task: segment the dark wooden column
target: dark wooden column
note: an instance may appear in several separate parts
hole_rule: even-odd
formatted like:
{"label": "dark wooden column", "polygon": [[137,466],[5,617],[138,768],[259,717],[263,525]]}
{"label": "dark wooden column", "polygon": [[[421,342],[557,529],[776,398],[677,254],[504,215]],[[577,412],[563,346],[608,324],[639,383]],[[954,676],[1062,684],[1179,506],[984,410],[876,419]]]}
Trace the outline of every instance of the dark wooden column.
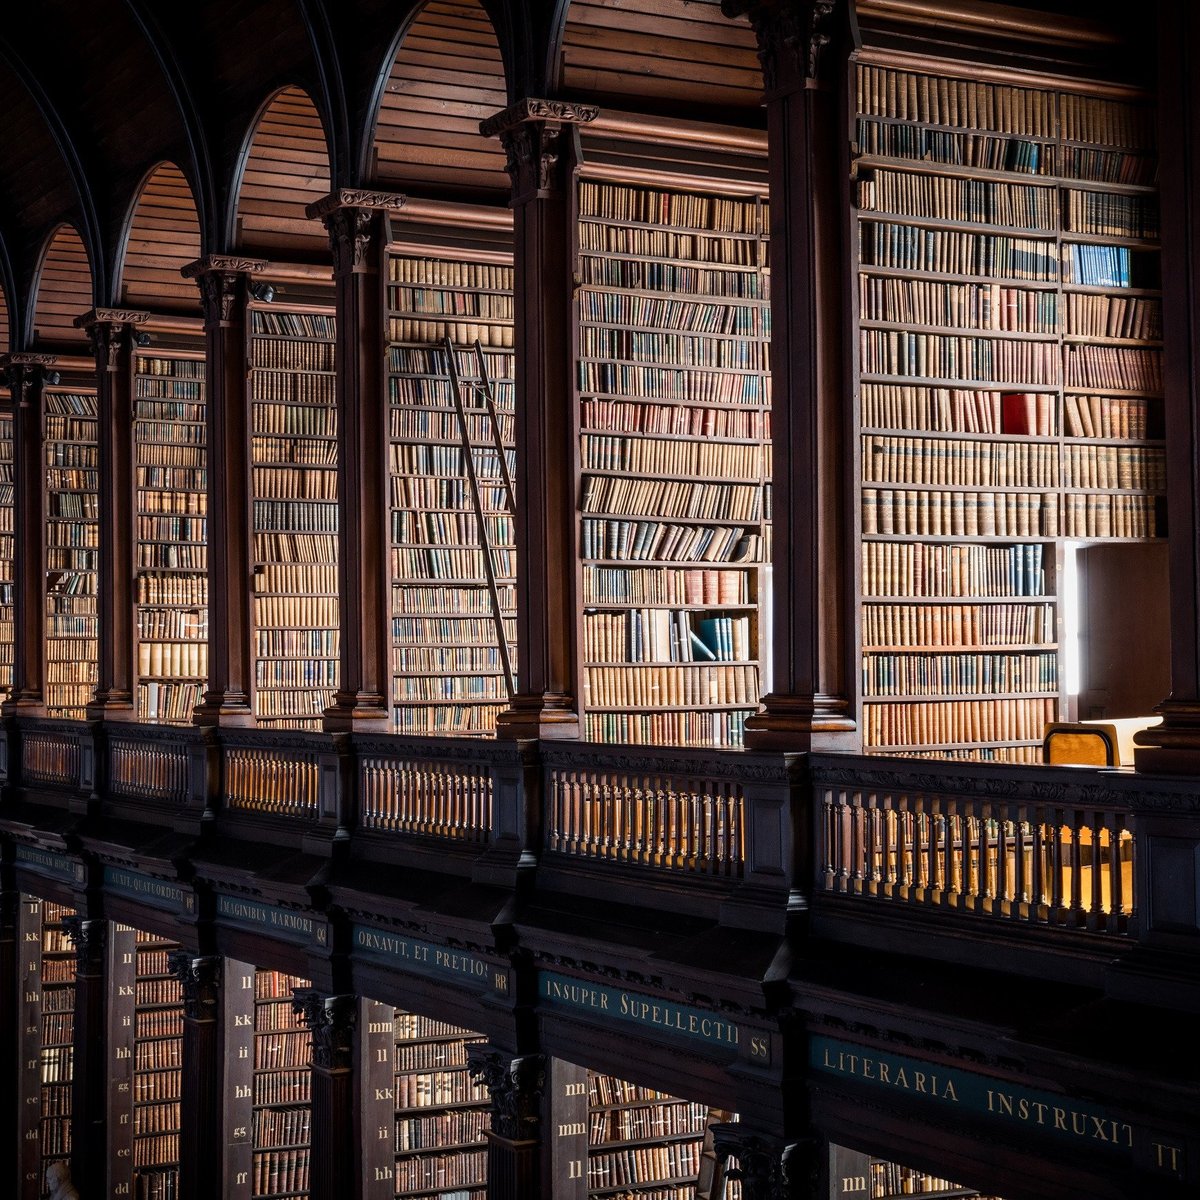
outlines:
{"label": "dark wooden column", "polygon": [[322,219],[330,236],[334,267],[336,327],[335,355],[338,438],[340,685],[323,723],[329,731],[389,728],[391,679],[388,496],[388,403],[384,375],[386,337],[384,307],[387,214],[401,209],[406,197],[388,193],[341,190],[307,207],[308,216]]}
{"label": "dark wooden column", "polygon": [[501,136],[513,185],[515,398],[516,421],[517,695],[498,721],[498,735],[513,738],[578,738],[579,733],[576,571],[574,552],[575,496],[575,426],[572,371],[574,158],[572,126],[595,119],[595,106],[528,98],[481,123],[483,136]]}
{"label": "dark wooden column", "polygon": [[726,1166],[726,1178],[741,1181],[742,1200],[829,1200],[832,1194],[829,1185],[830,1170],[828,1153],[818,1138],[790,1141],[757,1132],[748,1125],[739,1122],[712,1126],[716,1158]]}
{"label": "dark wooden column", "polygon": [[1162,256],[1165,451],[1167,463],[1167,510],[1170,589],[1171,693],[1158,708],[1163,723],[1136,735],[1135,763],[1138,770],[1200,774],[1200,290],[1200,122],[1200,83],[1196,70],[1200,48],[1200,11],[1188,0],[1164,0],[1155,8],[1158,25],[1158,138],[1163,151],[1159,172],[1162,245],[1170,250]]}
{"label": "dark wooden column", "polygon": [[362,1183],[361,1102],[355,1068],[358,1038],[363,1034],[358,1025],[358,997],[351,995],[324,996],[312,989],[296,989],[294,1005],[312,1035],[312,1099],[309,1197],[313,1200],[348,1200],[361,1194]]}
{"label": "dark wooden column", "polygon": [[760,749],[856,748],[857,734],[851,701],[850,529],[848,464],[853,463],[846,414],[850,399],[843,348],[844,227],[839,98],[845,87],[847,0],[722,0],[726,16],[748,15],[758,38],[768,120],[771,262],[773,489],[773,629],[769,645],[773,680],[761,712],[747,719],[746,745]]}
{"label": "dark wooden column", "polygon": [[251,554],[246,335],[246,297],[248,276],[263,272],[267,262],[234,256],[211,255],[182,268],[183,275],[198,281],[205,321],[208,472],[208,689],[194,716],[197,725],[251,725],[252,642],[253,630],[248,574]]}
{"label": "dark wooden column", "polygon": [[171,951],[168,960],[170,969],[182,986],[183,1018],[180,1112],[179,1177],[179,1200],[201,1200],[222,1194],[224,1155],[224,1127],[223,1080],[225,1061],[221,999],[222,958],[215,956],[193,956],[188,950]]}
{"label": "dark wooden column", "polygon": [[43,390],[56,356],[32,354],[11,354],[0,360],[11,394],[14,413],[14,647],[13,688],[3,707],[6,713],[30,712],[33,716],[44,710],[45,654],[45,588],[46,584],[44,463],[43,458]]}
{"label": "dark wooden column", "polygon": [[109,1042],[106,1035],[107,953],[108,923],[102,920],[73,916],[64,918],[63,927],[74,948],[76,959],[76,976],[73,1033],[73,1069],[71,1095],[72,1179],[92,1186],[108,1178],[107,1111],[109,1068]]}
{"label": "dark wooden column", "polygon": [[547,1066],[545,1057],[537,1054],[514,1057],[485,1043],[468,1045],[468,1068],[471,1076],[486,1085],[491,1103],[491,1127],[487,1135],[488,1149],[487,1200],[547,1200],[554,1195],[552,1180],[545,1179],[541,1170],[542,1146],[542,1108]]}
{"label": "dark wooden column", "polygon": [[150,317],[146,312],[116,309],[93,309],[75,320],[75,326],[86,331],[95,354],[98,397],[99,528],[98,615],[98,670],[96,695],[86,710],[90,719],[136,720],[134,697],[135,671],[135,646],[133,582],[135,571],[135,517],[134,500],[132,396],[133,359],[138,326]]}

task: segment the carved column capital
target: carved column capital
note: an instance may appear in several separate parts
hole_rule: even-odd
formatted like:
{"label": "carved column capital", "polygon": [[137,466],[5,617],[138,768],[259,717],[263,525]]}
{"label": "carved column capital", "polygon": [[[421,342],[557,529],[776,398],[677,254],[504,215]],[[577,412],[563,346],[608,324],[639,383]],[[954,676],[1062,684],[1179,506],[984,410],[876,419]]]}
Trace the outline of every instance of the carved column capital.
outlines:
{"label": "carved column capital", "polygon": [[812,86],[825,81],[832,56],[824,53],[834,39],[848,0],[722,0],[722,11],[729,18],[747,16],[755,32],[758,44],[758,55],[763,71],[765,89],[769,93],[801,86]]}
{"label": "carved column capital", "polygon": [[186,950],[170,951],[167,958],[169,969],[181,985],[184,1015],[191,1020],[213,1019],[216,1014],[221,977],[222,959],[218,956],[194,956]]}
{"label": "carved column capital", "polygon": [[266,261],[233,255],[210,255],[185,265],[180,272],[183,277],[195,280],[200,288],[202,309],[206,328],[229,327],[245,296],[247,276],[264,273],[268,265]]}
{"label": "carved column capital", "polygon": [[93,972],[101,966],[107,943],[107,922],[100,919],[88,919],[75,915],[62,918],[62,927],[75,952],[77,972]]}
{"label": "carved column capital", "polygon": [[132,346],[137,326],[148,320],[150,314],[144,311],[128,309],[95,308],[74,319],[73,325],[86,333],[96,358],[98,369],[112,374],[118,370],[121,353]]}
{"label": "carved column capital", "polygon": [[357,1021],[357,997],[349,995],[324,996],[315,989],[297,988],[293,990],[293,1009],[311,1033],[313,1066],[330,1070],[350,1070],[353,1064],[353,1034]]}
{"label": "carved column capital", "polygon": [[727,1170],[727,1178],[741,1181],[743,1200],[791,1200],[816,1194],[816,1143],[808,1141],[788,1143],[756,1134],[737,1123],[712,1125],[714,1154],[722,1164],[734,1157],[738,1165]]}
{"label": "carved column capital", "polygon": [[506,166],[513,184],[515,202],[548,196],[554,190],[557,166],[559,161],[558,140],[564,125],[585,124],[595,119],[599,112],[598,106],[565,101],[526,98],[480,122],[480,133],[486,137],[499,136],[506,152]]}
{"label": "carved column capital", "polygon": [[23,353],[12,353],[0,356],[0,373],[9,389],[13,405],[19,407],[29,407],[33,402],[35,385],[45,384],[51,368],[57,359],[55,355]]}
{"label": "carved column capital", "polygon": [[546,1079],[546,1061],[543,1055],[530,1055],[513,1058],[494,1049],[485,1043],[468,1044],[468,1071],[473,1079],[484,1084],[488,1091],[492,1110],[491,1130],[499,1136],[513,1141],[532,1140],[538,1138],[541,1101]]}
{"label": "carved column capital", "polygon": [[383,222],[386,215],[399,212],[407,202],[407,196],[397,193],[364,189],[339,189],[308,205],[304,211],[310,219],[321,219],[329,233],[334,260],[335,275],[342,275],[366,269],[370,263],[373,245],[383,233]]}

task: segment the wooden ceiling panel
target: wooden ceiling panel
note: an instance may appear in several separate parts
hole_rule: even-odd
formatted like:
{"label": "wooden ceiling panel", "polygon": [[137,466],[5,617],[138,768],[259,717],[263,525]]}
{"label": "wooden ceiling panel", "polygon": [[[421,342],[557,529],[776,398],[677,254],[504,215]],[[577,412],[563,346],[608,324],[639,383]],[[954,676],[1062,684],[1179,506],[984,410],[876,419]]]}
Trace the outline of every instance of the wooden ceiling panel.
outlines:
{"label": "wooden ceiling panel", "polygon": [[280,92],[262,115],[248,150],[238,198],[238,245],[244,252],[270,258],[320,258],[328,256],[328,239],[321,224],[306,217],[304,207],[330,192],[330,175],[327,143],[319,115],[308,96],[300,88],[290,87]]}
{"label": "wooden ceiling panel", "polygon": [[753,32],[746,21],[730,21],[722,15],[717,0],[571,0],[562,42],[564,89],[572,95],[614,100],[624,98],[686,104],[701,103],[710,108],[756,109],[760,105],[763,85]]}
{"label": "wooden ceiling panel", "polygon": [[375,129],[373,175],[381,185],[425,190],[509,192],[503,152],[498,142],[481,137],[478,123],[507,104],[503,65],[495,33],[484,11],[475,0],[432,0],[421,11],[400,44],[381,102]]}
{"label": "wooden ceiling panel", "polygon": [[73,226],[63,224],[55,232],[44,255],[38,278],[33,324],[33,341],[35,345],[87,345],[87,337],[83,330],[74,328],[73,321],[94,306],[92,276],[89,260],[80,236]]}
{"label": "wooden ceiling panel", "polygon": [[121,302],[129,306],[159,311],[194,313],[199,309],[198,292],[194,282],[181,277],[179,269],[200,256],[200,227],[192,192],[180,169],[170,162],[157,167],[146,183],[136,205],[130,225],[121,277]]}
{"label": "wooden ceiling panel", "polygon": [[10,328],[10,314],[5,291],[2,285],[0,285],[0,355],[8,353],[11,347]]}

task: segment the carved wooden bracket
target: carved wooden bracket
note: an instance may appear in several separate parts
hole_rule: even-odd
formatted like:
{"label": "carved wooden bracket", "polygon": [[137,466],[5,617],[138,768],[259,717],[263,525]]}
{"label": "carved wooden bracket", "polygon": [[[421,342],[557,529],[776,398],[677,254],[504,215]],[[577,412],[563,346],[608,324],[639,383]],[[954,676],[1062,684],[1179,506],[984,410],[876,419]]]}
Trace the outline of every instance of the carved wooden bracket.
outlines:
{"label": "carved wooden bracket", "polygon": [[102,968],[107,940],[107,922],[103,920],[83,918],[77,915],[62,918],[62,927],[75,952],[77,972],[94,973]]}
{"label": "carved wooden bracket", "polygon": [[29,407],[32,402],[32,395],[35,384],[43,382],[48,369],[57,361],[57,356],[48,354],[12,353],[0,357],[0,371],[9,389],[13,403],[20,407]]}
{"label": "carved wooden bracket", "polygon": [[334,260],[334,275],[341,275],[364,269],[369,263],[373,243],[382,232],[382,217],[400,211],[407,202],[407,196],[397,193],[360,189],[339,189],[308,205],[305,210],[307,217],[321,219],[329,233]]}
{"label": "carved wooden bracket", "polygon": [[184,1014],[188,1019],[199,1020],[213,1019],[216,1014],[221,977],[222,958],[213,955],[196,957],[186,950],[170,951],[167,957],[169,969],[181,985]]}
{"label": "carved wooden bracket", "polygon": [[585,124],[595,119],[599,112],[598,106],[564,101],[526,98],[482,121],[479,128],[484,137],[499,136],[506,152],[506,166],[513,184],[515,202],[548,196],[554,191],[556,167],[559,159],[557,145],[563,126]]}
{"label": "carved wooden bracket", "polygon": [[218,328],[230,325],[244,298],[246,287],[246,276],[263,273],[269,264],[265,261],[241,256],[221,255],[210,255],[183,266],[180,273],[185,278],[196,280],[200,290],[202,309],[206,328]]}
{"label": "carved wooden bracket", "polygon": [[787,1144],[752,1133],[739,1123],[712,1125],[713,1147],[717,1160],[724,1164],[731,1158],[736,1159],[738,1165],[727,1170],[727,1178],[741,1181],[743,1200],[792,1200],[816,1194],[814,1173],[816,1164],[815,1143],[804,1142]]}
{"label": "carved wooden bracket", "polygon": [[74,319],[73,326],[85,330],[95,355],[98,369],[110,373],[118,371],[121,352],[131,346],[136,326],[146,322],[150,316],[149,312],[129,309],[95,308]]}
{"label": "carved wooden bracket", "polygon": [[313,1066],[333,1070],[350,1070],[353,1064],[353,1034],[357,1021],[357,998],[352,995],[323,996],[316,989],[294,988],[293,993],[293,1008],[311,1033]]}
{"label": "carved wooden bracket", "polygon": [[467,1046],[469,1073],[474,1080],[482,1082],[488,1091],[492,1108],[491,1130],[497,1135],[512,1141],[537,1140],[540,1128],[540,1111],[546,1073],[546,1060],[541,1054],[510,1058],[486,1044],[474,1043]]}

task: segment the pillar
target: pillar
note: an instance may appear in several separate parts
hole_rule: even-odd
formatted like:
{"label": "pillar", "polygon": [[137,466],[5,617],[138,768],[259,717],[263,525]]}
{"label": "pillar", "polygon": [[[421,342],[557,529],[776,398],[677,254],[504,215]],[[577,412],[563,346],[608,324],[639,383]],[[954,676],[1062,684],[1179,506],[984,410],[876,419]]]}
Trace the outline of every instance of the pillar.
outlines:
{"label": "pillar", "polygon": [[296,989],[294,1006],[312,1035],[312,1099],[309,1200],[346,1200],[361,1194],[362,1136],[360,1098],[355,1068],[357,1040],[361,1033],[358,1024],[358,997],[351,995],[324,996],[312,989]]}
{"label": "pillar", "polygon": [[829,1200],[828,1156],[818,1138],[790,1141],[757,1132],[742,1123],[712,1125],[714,1152],[719,1162],[725,1165],[725,1178],[741,1182],[742,1200]]}
{"label": "pillar", "polygon": [[73,1180],[94,1182],[108,1179],[107,1112],[109,1069],[106,1017],[108,924],[104,921],[76,916],[64,918],[63,927],[74,948],[76,959],[76,976],[73,1032],[72,1119],[71,1173]]}
{"label": "pillar", "polygon": [[18,353],[5,356],[0,360],[11,394],[14,413],[14,647],[13,688],[4,705],[5,713],[39,715],[44,709],[45,661],[44,657],[46,564],[45,543],[45,483],[42,441],[43,391],[56,358],[52,355]]}
{"label": "pillar", "polygon": [[599,111],[593,106],[552,100],[526,99],[480,123],[483,135],[501,137],[513,186],[514,244],[514,315],[516,438],[517,694],[498,720],[498,736],[513,738],[577,738],[580,733],[576,625],[578,608],[575,583],[575,427],[572,341],[574,232],[572,223],[575,158],[572,127],[593,120]]}
{"label": "pillar", "polygon": [[326,730],[387,730],[391,722],[391,625],[388,511],[388,400],[384,378],[385,332],[384,297],[388,213],[398,212],[406,198],[391,193],[340,190],[307,207],[308,216],[322,219],[330,237],[334,267],[336,330],[335,360],[338,438],[340,686],[324,718]]}
{"label": "pillar", "polygon": [[135,574],[135,536],[133,422],[133,358],[138,326],[148,320],[149,313],[117,309],[94,309],[74,320],[75,326],[86,331],[95,356],[98,399],[99,526],[98,617],[98,669],[96,694],[86,710],[90,719],[135,720],[135,644],[133,581]]}
{"label": "pillar", "polygon": [[848,390],[843,339],[844,225],[841,106],[848,39],[848,0],[722,0],[726,17],[748,15],[757,37],[764,78],[768,126],[771,261],[773,500],[773,630],[769,645],[773,688],[746,726],[746,746],[757,749],[857,749],[858,739],[851,698],[852,619],[850,605],[853,523],[850,517]]}
{"label": "pillar", "polygon": [[545,1056],[535,1054],[512,1057],[484,1042],[468,1045],[468,1069],[471,1076],[486,1086],[491,1102],[491,1127],[487,1136],[488,1153],[487,1200],[532,1200],[553,1195],[552,1181],[543,1181],[541,1168],[542,1122],[541,1114],[547,1067]]}
{"label": "pillar", "polygon": [[1167,503],[1171,645],[1171,693],[1157,709],[1163,722],[1136,735],[1135,766],[1140,771],[1200,774],[1200,355],[1200,297],[1195,289],[1200,276],[1200,157],[1200,85],[1195,70],[1200,47],[1200,13],[1186,0],[1164,0],[1155,10],[1158,26],[1158,136],[1163,152],[1159,167],[1161,241],[1171,251],[1162,255],[1164,412],[1168,494]]}
{"label": "pillar", "polygon": [[186,950],[175,950],[168,955],[169,970],[180,981],[183,1005],[179,1162],[179,1200],[203,1200],[223,1193],[225,1107],[223,1101],[223,1080],[225,1061],[221,999],[222,959],[213,955],[197,956]]}
{"label": "pillar", "polygon": [[208,594],[209,687],[193,718],[199,725],[254,725],[251,703],[253,629],[248,574],[251,557],[246,335],[246,298],[248,277],[265,271],[267,262],[235,256],[212,255],[184,266],[181,274],[198,282],[204,315],[208,468],[207,520],[209,577]]}

